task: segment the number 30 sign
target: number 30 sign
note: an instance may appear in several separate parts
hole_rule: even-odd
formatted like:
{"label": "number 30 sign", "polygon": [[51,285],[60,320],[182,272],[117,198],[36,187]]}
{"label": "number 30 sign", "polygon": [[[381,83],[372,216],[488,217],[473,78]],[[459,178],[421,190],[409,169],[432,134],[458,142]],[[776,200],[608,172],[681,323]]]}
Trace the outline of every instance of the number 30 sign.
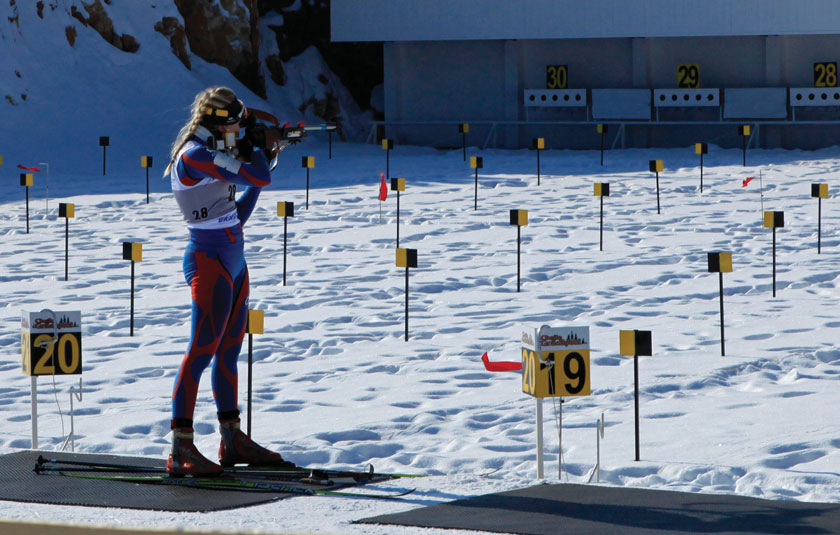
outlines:
{"label": "number 30 sign", "polygon": [[22,372],[29,376],[82,374],[81,311],[57,311],[43,310],[39,312],[23,312],[22,317],[21,350],[22,358]]}

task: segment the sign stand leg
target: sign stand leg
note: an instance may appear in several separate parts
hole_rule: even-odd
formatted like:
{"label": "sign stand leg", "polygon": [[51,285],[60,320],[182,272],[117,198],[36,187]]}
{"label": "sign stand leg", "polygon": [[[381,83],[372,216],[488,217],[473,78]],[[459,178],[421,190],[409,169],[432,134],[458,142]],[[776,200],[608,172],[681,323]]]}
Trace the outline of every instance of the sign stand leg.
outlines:
{"label": "sign stand leg", "polygon": [[657,203],[657,214],[661,214],[660,207],[660,196],[659,183],[658,170],[656,173],[656,183]]}
{"label": "sign stand leg", "polygon": [[818,198],[818,254],[822,253],[821,252],[821,198]]}
{"label": "sign stand leg", "polygon": [[723,288],[723,273],[722,270],[719,274],[719,278],[720,282],[719,286],[720,290],[720,311],[721,319],[720,317],[721,325],[721,356],[725,356],[725,346],[724,323],[724,303],[723,299],[724,295]]}
{"label": "sign stand leg", "polygon": [[543,447],[544,443],[543,434],[543,413],[542,398],[536,398],[536,415],[537,437],[537,476],[540,480],[544,479],[544,466]]}
{"label": "sign stand leg", "polygon": [[776,228],[774,225],[773,230],[773,235],[772,258],[772,282],[773,286],[772,290],[772,294],[775,299],[776,295]]}
{"label": "sign stand leg", "polygon": [[409,323],[409,269],[406,264],[405,273],[405,281],[406,285],[405,298],[405,341],[408,341],[409,335],[408,327]]}
{"label": "sign stand leg", "polygon": [[284,230],[283,251],[284,249],[283,258],[283,286],[286,286],[286,267],[287,245],[287,218],[288,217],[284,216]]}
{"label": "sign stand leg", "polygon": [[38,415],[37,408],[37,376],[31,376],[31,419],[32,423],[31,442],[33,451],[38,449],[38,430],[37,419]]}
{"label": "sign stand leg", "polygon": [[635,406],[635,461],[640,461],[640,440],[639,436],[640,432],[639,427],[639,377],[638,356],[634,356],[634,382],[635,386],[634,390]]}
{"label": "sign stand leg", "polygon": [[252,407],[252,377],[253,355],[253,334],[249,333],[248,336],[248,374],[247,381],[248,385],[247,406],[247,435],[251,437]]}
{"label": "sign stand leg", "polygon": [[[562,397],[559,398],[558,419],[558,480],[562,481],[563,462],[562,441],[562,410],[564,401]],[[554,372],[553,368],[551,371]]]}

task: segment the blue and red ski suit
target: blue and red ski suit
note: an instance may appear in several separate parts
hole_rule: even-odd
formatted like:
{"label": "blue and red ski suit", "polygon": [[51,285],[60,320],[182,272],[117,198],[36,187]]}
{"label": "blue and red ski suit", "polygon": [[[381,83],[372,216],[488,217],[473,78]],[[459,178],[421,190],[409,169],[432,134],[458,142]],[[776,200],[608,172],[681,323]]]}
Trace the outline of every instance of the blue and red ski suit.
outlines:
{"label": "blue and red ski suit", "polygon": [[[195,134],[184,146],[176,157],[170,176],[173,192],[189,229],[190,237],[183,260],[184,275],[191,289],[192,301],[191,338],[175,382],[172,399],[172,417],[178,419],[193,419],[200,375],[212,361],[212,388],[218,413],[237,411],[238,374],[237,362],[246,327],[249,290],[248,271],[244,256],[244,238],[242,228],[253,210],[262,188],[270,184],[270,173],[265,155],[258,149],[252,153],[250,162],[240,161],[224,151],[212,149],[210,132],[200,126]],[[238,200],[234,200],[237,186],[245,186],[245,190]]]}

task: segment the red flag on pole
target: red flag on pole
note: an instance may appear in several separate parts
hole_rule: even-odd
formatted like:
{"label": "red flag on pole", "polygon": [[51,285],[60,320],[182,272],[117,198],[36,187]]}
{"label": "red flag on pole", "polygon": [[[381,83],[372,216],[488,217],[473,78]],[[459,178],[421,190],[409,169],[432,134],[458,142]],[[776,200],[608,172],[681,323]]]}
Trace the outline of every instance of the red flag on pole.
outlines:
{"label": "red flag on pole", "polygon": [[482,360],[487,371],[495,372],[514,371],[521,370],[522,366],[521,362],[504,361],[494,362],[489,361],[488,353],[487,355],[486,351],[482,357]]}
{"label": "red flag on pole", "polygon": [[17,167],[24,170],[32,172],[40,172],[40,170],[39,168],[31,167],[26,167],[20,164],[18,164]]}
{"label": "red flag on pole", "polygon": [[384,173],[380,173],[381,179],[380,188],[378,198],[381,201],[385,201],[387,198],[388,190],[385,179]]}
{"label": "red flag on pole", "polygon": [[742,187],[747,187],[750,181],[751,181],[756,177],[748,177],[742,181]]}

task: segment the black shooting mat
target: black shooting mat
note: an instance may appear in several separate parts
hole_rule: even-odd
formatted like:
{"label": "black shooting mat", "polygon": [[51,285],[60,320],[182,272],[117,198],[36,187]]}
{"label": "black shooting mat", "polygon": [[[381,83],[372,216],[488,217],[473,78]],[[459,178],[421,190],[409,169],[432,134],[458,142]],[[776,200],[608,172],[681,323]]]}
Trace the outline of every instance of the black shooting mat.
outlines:
{"label": "black shooting mat", "polygon": [[[251,506],[297,495],[292,493],[254,492],[231,490],[201,489],[178,486],[143,484],[126,482],[93,480],[62,476],[56,473],[36,474],[33,469],[40,454],[48,459],[111,463],[122,463],[146,467],[165,468],[165,460],[143,457],[28,451],[23,451],[0,456],[0,500],[65,505],[111,507],[178,512],[206,512]],[[333,490],[349,486],[338,484],[327,488]]]}
{"label": "black shooting mat", "polygon": [[391,514],[363,519],[359,523],[400,525],[444,529],[466,529],[532,535],[602,535],[609,534],[634,535],[668,535],[725,533],[729,535],[768,534],[840,534],[840,504],[775,501],[731,495],[701,494],[633,488],[569,484],[543,484],[528,488],[469,498],[395,514]]}

